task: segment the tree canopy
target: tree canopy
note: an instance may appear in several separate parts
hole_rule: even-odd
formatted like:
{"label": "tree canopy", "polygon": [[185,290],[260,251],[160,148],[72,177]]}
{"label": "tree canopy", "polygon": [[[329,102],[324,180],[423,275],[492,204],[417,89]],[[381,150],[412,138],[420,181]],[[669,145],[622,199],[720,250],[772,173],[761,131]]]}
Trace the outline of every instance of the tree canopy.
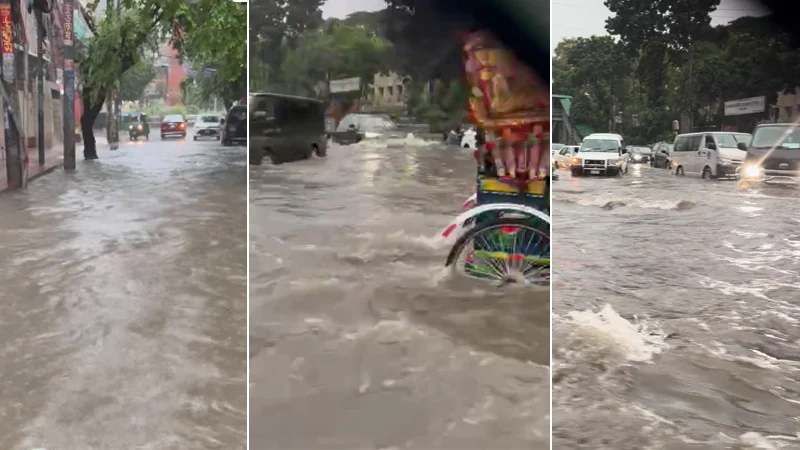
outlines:
{"label": "tree canopy", "polygon": [[[629,140],[649,143],[669,135],[671,121],[690,114],[696,128],[719,126],[723,121],[723,102],[731,100],[766,95],[768,104],[774,103],[780,91],[791,90],[800,85],[800,50],[790,35],[777,28],[769,17],[743,17],[722,26],[704,28],[709,23],[700,17],[680,19],[679,23],[671,25],[661,18],[648,23],[643,17],[655,16],[659,9],[659,1],[635,11],[633,0],[614,0],[618,14],[628,8],[627,18],[638,25],[630,29],[619,16],[609,19],[609,30],[619,33],[618,41],[609,36],[564,40],[557,46],[553,63],[553,89],[555,93],[574,96],[572,115],[575,123],[588,125],[597,130],[607,130],[609,126],[607,110],[611,104],[619,105],[618,112],[623,114],[622,128]],[[706,14],[716,5],[713,1],[703,1]],[[670,1],[671,8],[679,8],[680,4]],[[678,29],[677,36],[670,33],[670,29]],[[657,39],[658,47],[647,40]],[[656,35],[659,29],[664,30],[660,38]]]}

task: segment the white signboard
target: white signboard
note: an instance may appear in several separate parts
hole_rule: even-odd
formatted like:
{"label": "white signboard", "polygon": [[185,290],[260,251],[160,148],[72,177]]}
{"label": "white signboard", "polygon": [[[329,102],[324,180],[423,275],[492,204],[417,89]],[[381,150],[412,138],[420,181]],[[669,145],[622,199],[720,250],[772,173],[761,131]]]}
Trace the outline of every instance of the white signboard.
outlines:
{"label": "white signboard", "polygon": [[330,80],[330,92],[333,93],[351,92],[356,91],[360,91],[360,78],[358,77],[349,78],[336,80]]}
{"label": "white signboard", "polygon": [[724,115],[727,116],[761,113],[765,111],[766,102],[764,96],[756,97],[751,98],[728,101],[724,103]]}

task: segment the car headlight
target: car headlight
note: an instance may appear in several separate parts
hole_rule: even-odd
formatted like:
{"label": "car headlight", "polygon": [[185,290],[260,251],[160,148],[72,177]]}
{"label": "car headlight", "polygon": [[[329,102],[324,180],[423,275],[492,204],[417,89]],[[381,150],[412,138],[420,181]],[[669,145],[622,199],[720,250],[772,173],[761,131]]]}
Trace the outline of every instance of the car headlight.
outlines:
{"label": "car headlight", "polygon": [[379,133],[371,132],[365,132],[364,134],[364,138],[368,139],[372,139],[380,137],[380,135]]}
{"label": "car headlight", "polygon": [[757,178],[761,176],[762,172],[762,168],[756,165],[749,165],[744,168],[744,175],[748,177]]}
{"label": "car headlight", "polygon": [[573,157],[571,160],[571,165],[581,165],[582,161],[581,159],[577,157]]}
{"label": "car headlight", "polygon": [[138,131],[139,129],[140,131],[143,129],[142,125],[139,125],[138,127]]}
{"label": "car headlight", "polygon": [[607,165],[619,165],[622,163],[622,159],[620,158],[621,159],[612,160],[608,160]]}
{"label": "car headlight", "polygon": [[638,154],[636,154],[635,156],[634,154],[634,159],[638,161],[642,159],[642,156]]}
{"label": "car headlight", "polygon": [[729,159],[721,158],[720,160],[720,164],[723,165],[727,166],[733,164],[733,161]]}
{"label": "car headlight", "polygon": [[133,130],[133,125],[130,125],[129,129],[132,130]]}

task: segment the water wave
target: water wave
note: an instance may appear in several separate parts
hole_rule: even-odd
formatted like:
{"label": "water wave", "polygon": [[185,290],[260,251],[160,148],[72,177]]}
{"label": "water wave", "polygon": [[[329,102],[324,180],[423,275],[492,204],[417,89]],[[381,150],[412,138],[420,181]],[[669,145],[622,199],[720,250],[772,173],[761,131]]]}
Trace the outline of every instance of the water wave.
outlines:
{"label": "water wave", "polygon": [[581,206],[596,207],[607,210],[611,210],[623,207],[628,207],[646,209],[655,209],[669,211],[684,211],[694,209],[697,203],[687,200],[644,199],[638,198],[617,198],[605,196],[598,196],[586,197],[574,195],[562,195],[554,195],[554,200],[562,202],[577,204]]}

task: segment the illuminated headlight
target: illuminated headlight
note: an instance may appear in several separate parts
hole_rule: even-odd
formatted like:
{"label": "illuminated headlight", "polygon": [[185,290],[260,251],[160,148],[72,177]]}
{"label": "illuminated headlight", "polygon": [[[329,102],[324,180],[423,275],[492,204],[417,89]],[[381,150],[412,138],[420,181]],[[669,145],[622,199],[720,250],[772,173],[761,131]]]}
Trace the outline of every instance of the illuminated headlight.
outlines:
{"label": "illuminated headlight", "polygon": [[725,159],[724,158],[720,159],[720,165],[728,166],[733,165],[733,161],[729,159]]}
{"label": "illuminated headlight", "polygon": [[622,163],[622,159],[617,159],[615,160],[609,160],[607,161],[607,165],[619,165]]}
{"label": "illuminated headlight", "polygon": [[744,168],[743,172],[746,177],[755,178],[757,178],[761,176],[762,172],[762,170],[759,166],[755,165],[749,165],[745,167]]}
{"label": "illuminated headlight", "polygon": [[132,124],[129,128],[130,130],[134,130],[132,129],[134,128]]}
{"label": "illuminated headlight", "polygon": [[365,131],[364,136],[366,139],[372,139],[377,138],[381,135],[378,133],[370,132],[366,132]]}
{"label": "illuminated headlight", "polygon": [[638,154],[637,154],[635,155],[634,156],[634,160],[639,161],[642,159],[642,156]]}
{"label": "illuminated headlight", "polygon": [[578,166],[582,165],[582,159],[577,157],[573,157],[571,160],[571,165]]}

